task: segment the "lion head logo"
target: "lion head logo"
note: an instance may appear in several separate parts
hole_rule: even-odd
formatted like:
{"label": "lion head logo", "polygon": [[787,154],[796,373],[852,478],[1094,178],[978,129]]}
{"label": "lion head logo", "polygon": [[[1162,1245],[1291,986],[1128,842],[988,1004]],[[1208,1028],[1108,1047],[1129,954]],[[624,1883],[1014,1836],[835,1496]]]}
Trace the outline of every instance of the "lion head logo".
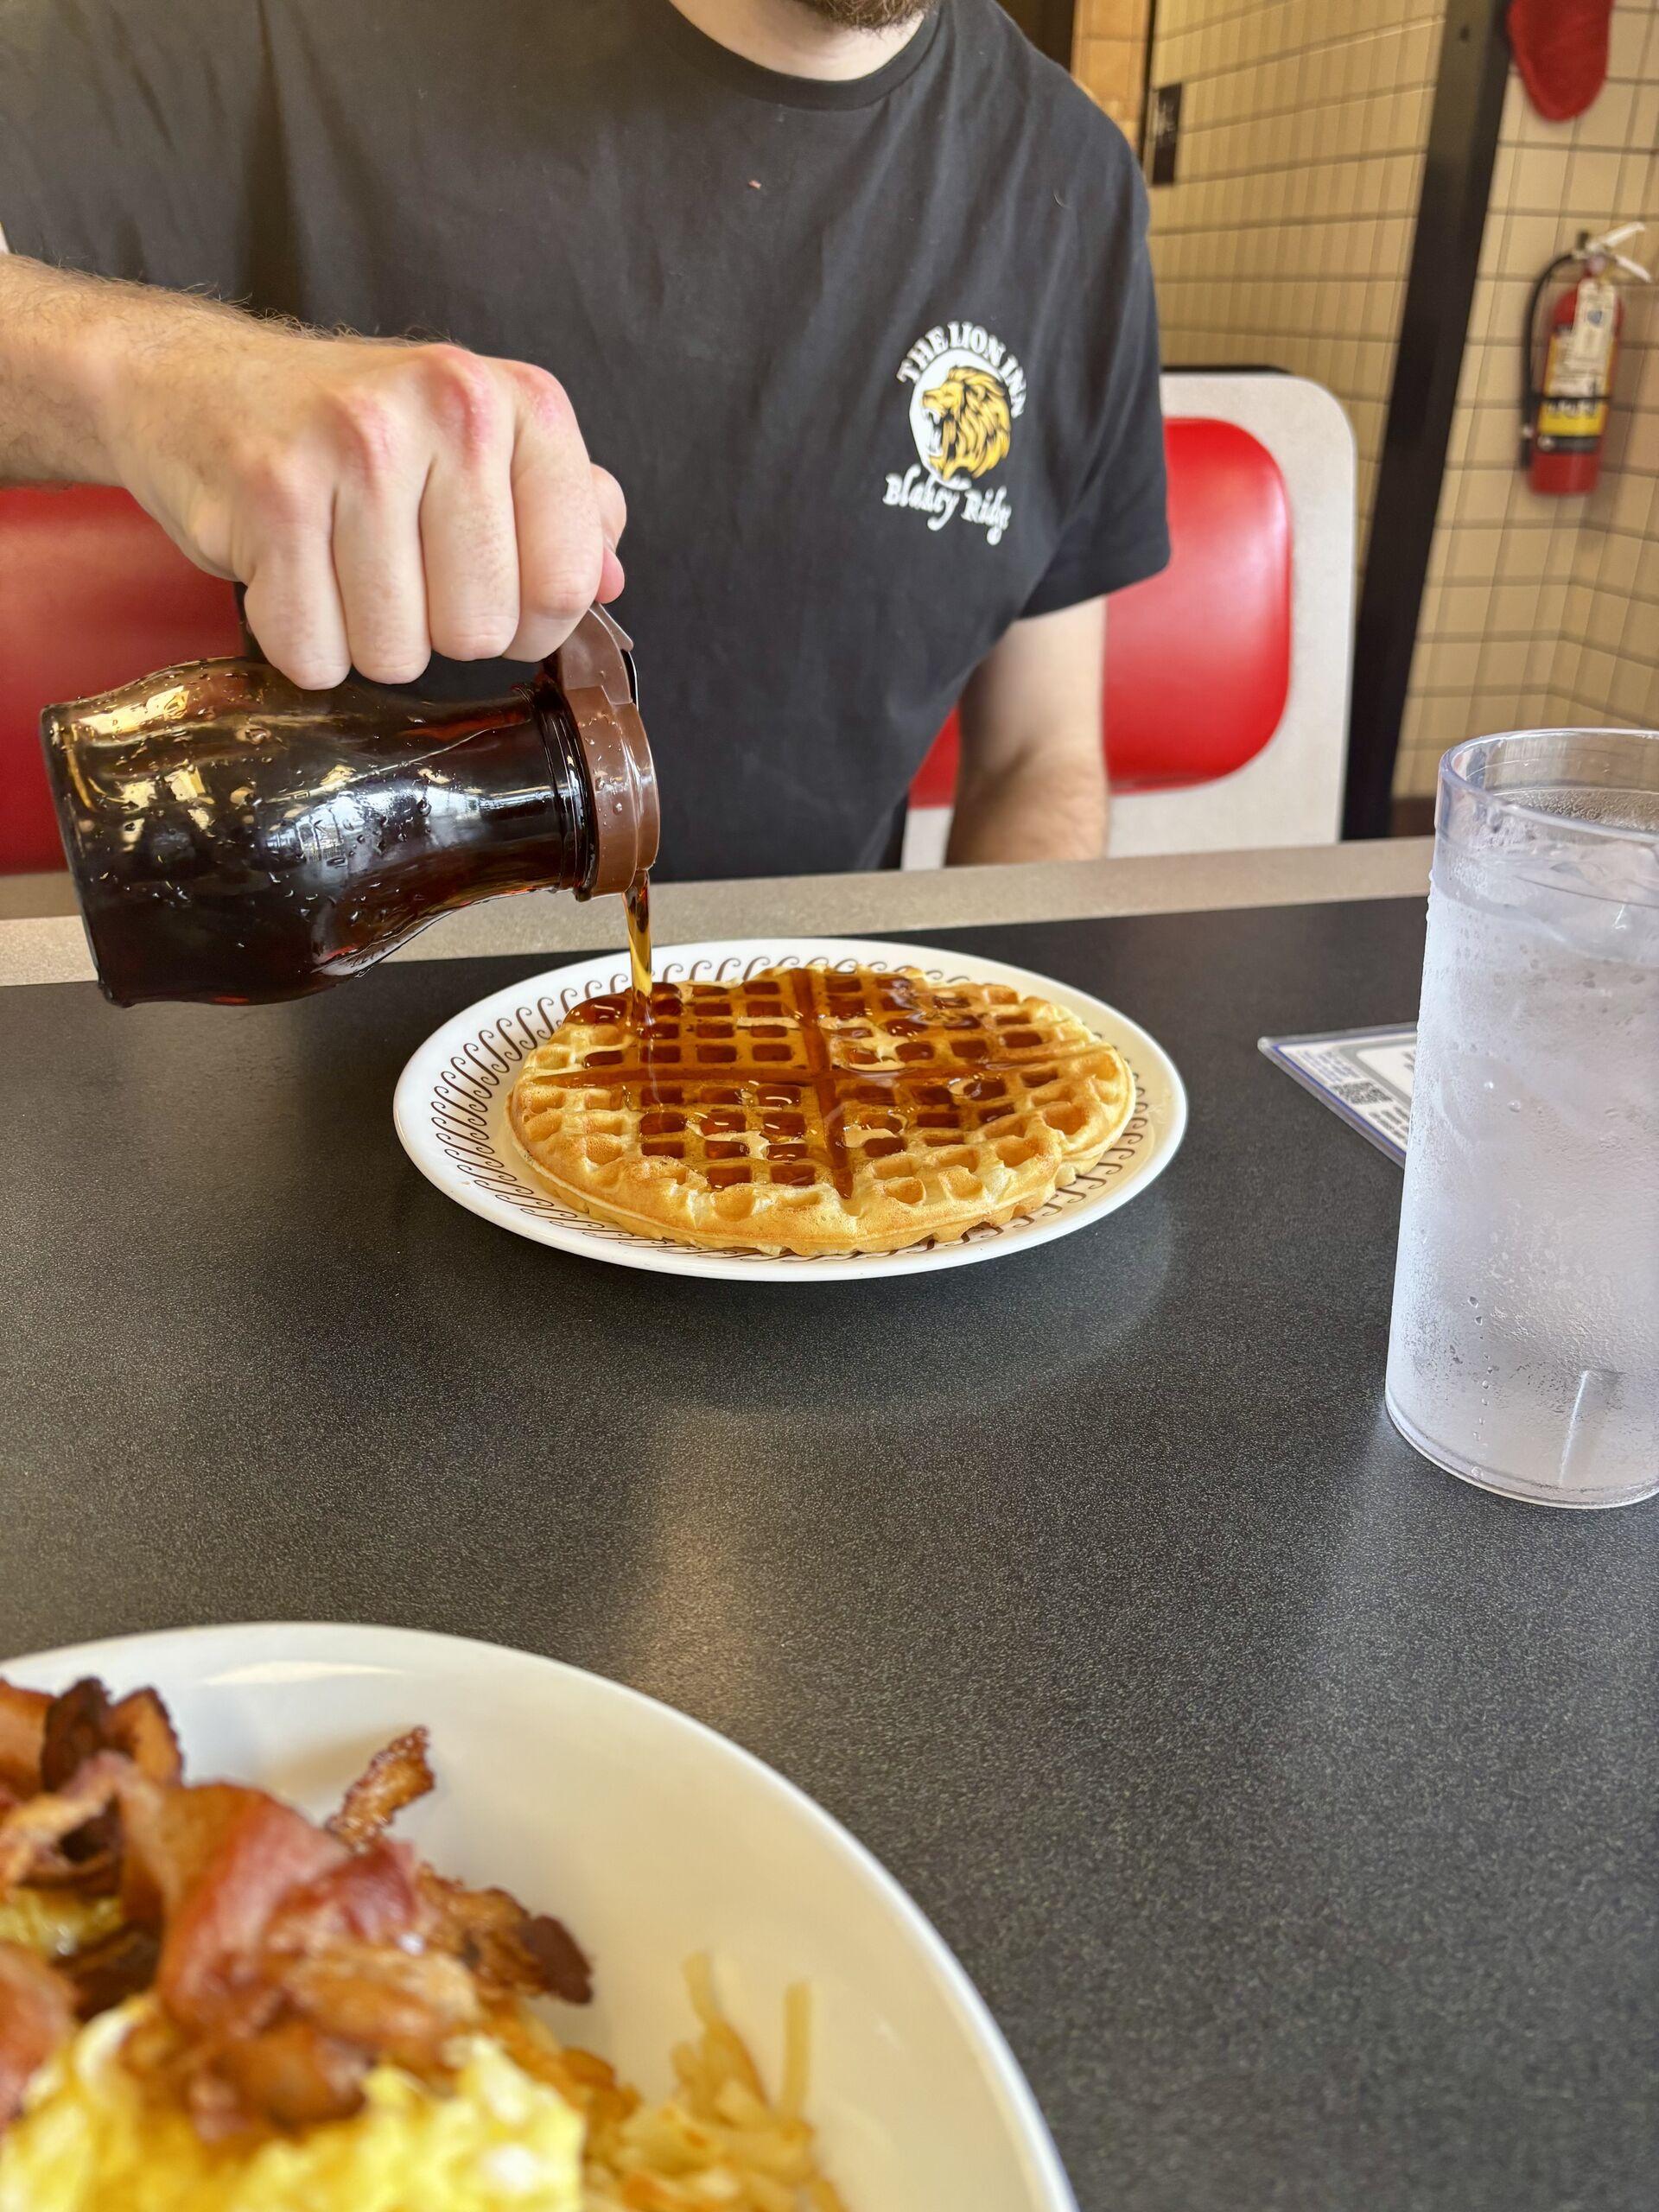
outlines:
{"label": "lion head logo", "polygon": [[977,480],[1007,456],[1011,441],[1011,419],[1008,401],[1001,382],[989,370],[963,363],[950,368],[942,380],[921,394],[921,405],[934,429],[935,449],[925,457],[941,481],[949,484],[961,476]]}

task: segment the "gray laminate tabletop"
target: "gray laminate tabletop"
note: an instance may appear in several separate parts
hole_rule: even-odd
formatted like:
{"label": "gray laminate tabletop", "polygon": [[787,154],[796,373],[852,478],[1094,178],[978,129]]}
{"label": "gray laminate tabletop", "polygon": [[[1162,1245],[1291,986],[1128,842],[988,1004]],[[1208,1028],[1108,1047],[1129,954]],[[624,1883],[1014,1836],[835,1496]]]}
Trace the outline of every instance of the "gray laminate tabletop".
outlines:
{"label": "gray laminate tabletop", "polygon": [[[419,1178],[392,1137],[389,1099],[404,1059],[440,1020],[526,965],[525,950],[403,960],[309,1002],[264,1009],[110,1008],[84,981],[0,989],[10,1224],[0,1249],[0,1652],[188,1621],[299,1617],[404,1623],[522,1644],[628,1681],[725,1731],[810,1790],[886,1860],[957,1948],[1007,2031],[1053,2127],[1084,2211],[1649,2212],[1659,2192],[1658,1507],[1582,1516],[1510,1506],[1435,1473],[1396,1440],[1380,1402],[1400,1172],[1258,1055],[1260,1034],[1410,1018],[1421,952],[1421,896],[1344,900],[1334,879],[1313,903],[1070,917],[914,929],[1048,972],[1114,1001],[1163,1040],[1187,1079],[1193,1115],[1183,1154],[1142,1198],[1077,1236],[981,1267],[864,1285],[719,1285],[612,1268],[529,1244],[456,1208]],[[897,928],[864,907],[833,925]]]}

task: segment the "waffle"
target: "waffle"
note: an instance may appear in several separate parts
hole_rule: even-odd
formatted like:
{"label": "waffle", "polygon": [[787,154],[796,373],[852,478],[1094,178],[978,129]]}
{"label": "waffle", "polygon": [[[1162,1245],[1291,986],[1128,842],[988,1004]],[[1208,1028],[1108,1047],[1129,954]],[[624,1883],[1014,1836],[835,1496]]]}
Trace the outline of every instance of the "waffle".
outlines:
{"label": "waffle", "polygon": [[916,969],[768,969],[736,984],[658,985],[645,1028],[632,1024],[627,994],[585,1001],[524,1063],[508,1102],[512,1129],[537,1180],[580,1211],[645,1236],[705,1247],[794,1253],[885,1252],[929,1240],[945,1242],[1034,1211],[1109,1147],[1133,1110],[1134,1081],[1122,1058],[1065,1009],[990,983],[931,984]]}

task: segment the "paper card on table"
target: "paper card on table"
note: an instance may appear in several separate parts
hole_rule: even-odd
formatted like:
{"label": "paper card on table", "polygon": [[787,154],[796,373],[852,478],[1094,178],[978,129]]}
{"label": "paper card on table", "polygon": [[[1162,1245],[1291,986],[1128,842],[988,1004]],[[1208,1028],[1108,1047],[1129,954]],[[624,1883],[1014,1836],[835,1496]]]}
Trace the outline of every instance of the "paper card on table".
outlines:
{"label": "paper card on table", "polygon": [[1416,1030],[1413,1026],[1259,1039],[1261,1051],[1395,1161],[1403,1165],[1412,1096]]}

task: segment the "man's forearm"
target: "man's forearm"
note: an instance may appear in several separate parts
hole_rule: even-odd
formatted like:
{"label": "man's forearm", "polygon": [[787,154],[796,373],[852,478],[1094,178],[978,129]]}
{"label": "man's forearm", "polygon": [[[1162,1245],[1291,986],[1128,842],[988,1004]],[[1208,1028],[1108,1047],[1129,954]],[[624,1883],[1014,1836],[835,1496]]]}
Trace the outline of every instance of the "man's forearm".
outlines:
{"label": "man's forearm", "polygon": [[949,865],[1096,858],[1104,850],[1108,817],[1108,791],[1103,768],[1085,755],[1058,760],[1042,756],[1014,762],[999,773],[965,777],[953,817],[947,855]]}
{"label": "man's forearm", "polygon": [[413,682],[435,652],[457,658],[540,660],[561,645],[593,602],[615,597],[624,581],[616,548],[626,520],[620,486],[589,459],[569,396],[548,372],[528,363],[488,359],[456,346],[321,334],[190,296],[66,275],[36,263],[0,257],[0,481],[81,481],[123,486],[204,570],[245,585],[246,621],[269,660],[303,690],[331,689],[353,667],[375,682]]}
{"label": "man's forearm", "polygon": [[187,296],[63,272],[27,258],[0,253],[0,484],[34,481],[113,483],[120,480],[106,431],[106,399],[113,379],[129,372],[136,360],[237,311]]}
{"label": "man's forearm", "polygon": [[961,766],[955,817],[946,859],[952,864],[1096,857],[1103,848],[1107,820],[1107,783],[1099,732],[1105,629],[1102,605],[1096,600],[1021,619],[1013,625],[975,671],[963,691],[960,706]]}

